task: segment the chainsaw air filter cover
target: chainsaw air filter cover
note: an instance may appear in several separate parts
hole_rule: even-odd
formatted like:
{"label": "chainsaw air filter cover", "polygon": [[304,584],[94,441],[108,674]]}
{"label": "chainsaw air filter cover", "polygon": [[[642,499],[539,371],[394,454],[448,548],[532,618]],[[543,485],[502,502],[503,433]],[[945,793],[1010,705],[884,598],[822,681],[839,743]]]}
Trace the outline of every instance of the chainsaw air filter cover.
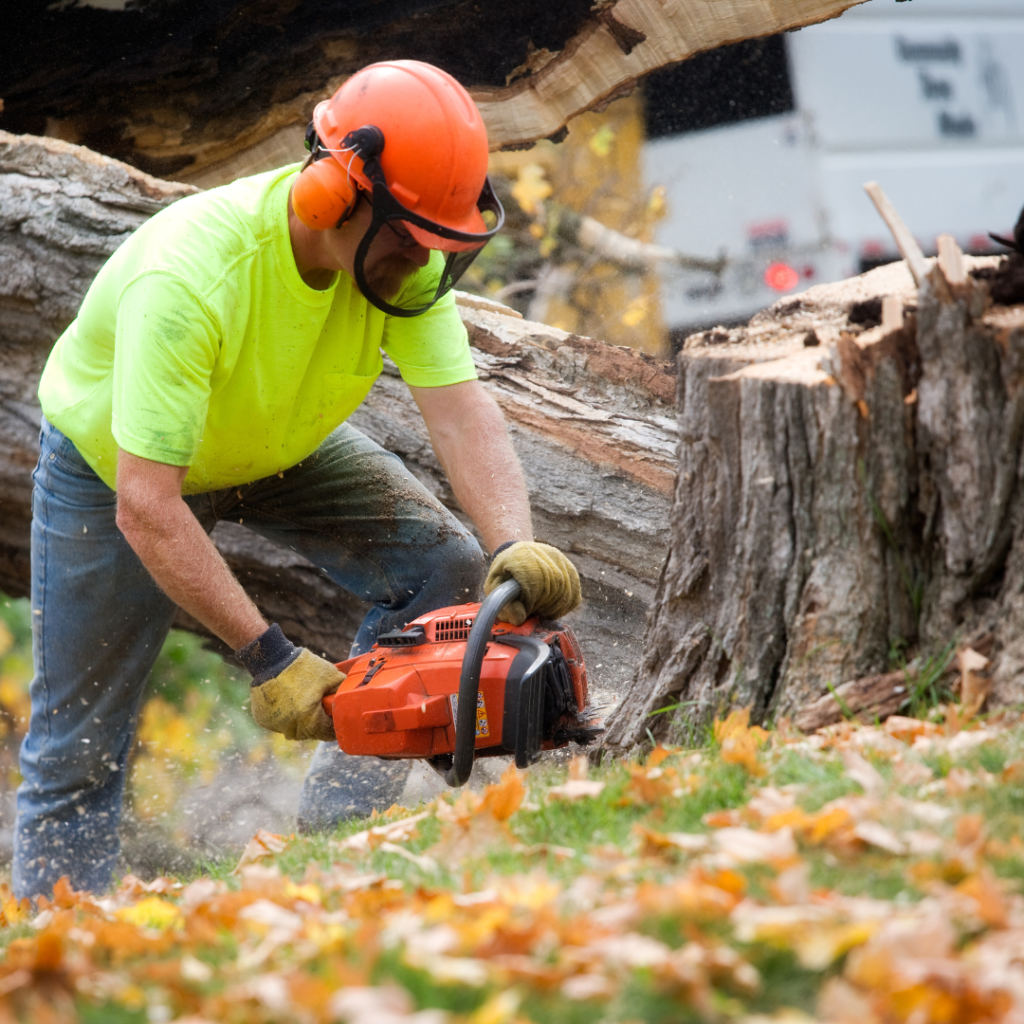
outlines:
{"label": "chainsaw air filter cover", "polygon": [[[347,676],[338,691],[323,701],[333,720],[339,745],[347,754],[429,759],[442,768],[456,749],[455,725],[458,709],[460,676],[470,632],[480,605],[469,604],[441,609],[412,621],[404,630],[382,635],[370,652],[337,665]],[[533,617],[518,627],[498,621],[493,628],[480,665],[475,720],[475,756],[514,754],[516,766],[523,768],[536,761],[542,750],[592,740],[600,728],[587,715],[588,684],[582,654],[571,627]]]}

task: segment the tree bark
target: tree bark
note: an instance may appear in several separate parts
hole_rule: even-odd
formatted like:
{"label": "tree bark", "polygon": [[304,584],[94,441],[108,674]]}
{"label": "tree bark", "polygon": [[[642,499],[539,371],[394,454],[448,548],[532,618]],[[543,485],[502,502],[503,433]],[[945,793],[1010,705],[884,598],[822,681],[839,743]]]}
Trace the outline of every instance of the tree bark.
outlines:
{"label": "tree bark", "polygon": [[[676,458],[677,430],[672,407],[675,391],[674,367],[635,352],[478,307],[481,301],[470,298],[461,308],[480,377],[503,409],[528,481],[537,537],[569,552],[580,569],[586,605],[574,617],[599,696],[608,701],[634,672],[644,620],[665,551]],[[195,189],[154,179],[128,166],[60,141],[0,133],[0,589],[17,597],[29,592],[30,473],[35,463],[40,412],[35,394],[39,374],[54,340],[75,315],[84,292],[105,258],[152,213]],[[366,608],[296,553],[273,546],[237,524],[221,522],[213,532],[217,545],[265,614],[297,642],[342,659]],[[430,447],[425,426],[395,368],[389,365],[351,422],[389,450],[395,451],[435,495],[454,508],[454,499]],[[202,632],[198,624],[180,614],[178,624]]]}
{"label": "tree bark", "polygon": [[[648,626],[641,666],[609,727],[607,746],[621,753],[643,742],[649,727],[658,738],[684,738],[696,725],[734,705],[752,705],[754,719],[797,714],[837,686],[862,681],[845,691],[891,713],[896,683],[866,679],[894,669],[897,651],[927,657],[962,637],[993,651],[993,700],[1007,704],[1024,698],[1024,524],[1020,462],[1024,421],[1024,307],[992,304],[987,283],[959,271],[954,262],[932,266],[918,294],[904,263],[781,301],[740,329],[703,332],[688,339],[679,358],[680,465],[671,520],[671,541]],[[975,276],[1005,276],[1011,265],[989,258],[964,261]],[[896,317],[877,327],[884,296],[897,298]]]}

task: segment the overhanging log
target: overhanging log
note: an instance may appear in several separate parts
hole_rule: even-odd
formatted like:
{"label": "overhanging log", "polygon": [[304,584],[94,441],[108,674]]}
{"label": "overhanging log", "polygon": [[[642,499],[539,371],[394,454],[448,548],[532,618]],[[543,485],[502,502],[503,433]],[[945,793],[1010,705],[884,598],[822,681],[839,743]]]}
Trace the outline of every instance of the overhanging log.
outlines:
{"label": "overhanging log", "polygon": [[785,31],[833,18],[864,0],[690,0],[655,3],[650,0],[621,0],[597,5],[599,12],[541,71],[518,80],[503,89],[475,89],[473,95],[487,126],[492,149],[527,144],[558,133],[571,118],[608,100],[650,72],[718,46]]}
{"label": "overhanging log", "polygon": [[[645,356],[514,317],[464,306],[462,310],[481,379],[503,408],[527,477],[538,537],[570,552],[582,575],[586,605],[574,618],[599,692],[607,700],[633,672],[644,620],[667,544],[667,518],[675,473],[677,429],[673,409],[675,378],[671,366]],[[105,258],[152,213],[194,189],[154,179],[128,166],[57,140],[0,133],[0,589],[16,597],[27,593],[31,474],[36,457],[39,410],[35,395],[38,376],[54,340],[75,315],[84,292]],[[293,552],[272,545],[237,524],[220,523],[213,534],[219,548],[263,611],[296,640],[339,659],[345,655],[365,606],[335,587],[318,569]],[[432,492],[452,507],[455,501],[430,447],[423,421],[393,366],[387,369],[351,422],[404,460]],[[182,615],[178,625],[199,629]]]}
{"label": "overhanging log", "polygon": [[[425,59],[446,68],[475,93],[494,148],[525,145],[559,133],[573,116],[610,100],[653,70],[725,44],[777,33],[831,18],[863,0],[616,0],[571,0],[555,5],[533,0],[505,6],[462,0],[407,0],[386,4],[365,0],[335,5],[321,0],[264,0],[255,8],[242,0],[139,0],[120,9],[113,3],[54,4],[48,0],[24,0],[19,9],[20,36],[0,66],[1,127],[79,142],[157,174],[208,186],[301,158],[302,132],[316,102],[358,69],[374,61],[401,58]],[[546,62],[526,59],[532,44],[554,55]]]}

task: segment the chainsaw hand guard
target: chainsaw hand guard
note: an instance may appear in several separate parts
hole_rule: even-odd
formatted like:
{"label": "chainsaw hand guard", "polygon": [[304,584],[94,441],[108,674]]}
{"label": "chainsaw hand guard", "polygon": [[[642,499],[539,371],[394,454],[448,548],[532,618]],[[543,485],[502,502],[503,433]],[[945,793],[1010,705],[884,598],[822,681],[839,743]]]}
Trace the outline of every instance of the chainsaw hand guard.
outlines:
{"label": "chainsaw hand guard", "polygon": [[[505,604],[518,598],[521,588],[517,581],[509,580],[496,588],[482,603],[469,635],[460,678],[458,712],[455,725],[456,743],[452,768],[444,775],[448,786],[459,787],[467,782],[471,774],[475,751],[477,695],[482,662],[491,636],[491,630]],[[544,650],[536,653],[533,677],[538,678],[536,671],[549,655],[547,645],[540,641],[533,641]],[[529,671],[523,679],[516,706],[522,703],[522,689],[528,689],[533,681]],[[519,762],[520,757],[518,724],[520,719],[517,713],[516,754],[517,767],[527,767]],[[506,688],[506,709],[508,706],[510,691]],[[529,693],[524,708],[529,711]],[[527,739],[523,736],[524,759]],[[538,735],[537,754],[540,748]]]}

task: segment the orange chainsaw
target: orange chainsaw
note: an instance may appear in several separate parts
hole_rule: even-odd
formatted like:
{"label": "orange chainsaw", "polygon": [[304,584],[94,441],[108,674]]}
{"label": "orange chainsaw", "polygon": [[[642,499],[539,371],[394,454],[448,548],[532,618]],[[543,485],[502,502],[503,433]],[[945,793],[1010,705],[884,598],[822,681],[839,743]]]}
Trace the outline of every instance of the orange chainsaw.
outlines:
{"label": "orange chainsaw", "polygon": [[512,754],[519,769],[536,762],[543,750],[592,742],[603,728],[588,710],[588,677],[577,639],[569,626],[532,617],[519,627],[496,621],[501,609],[520,595],[520,585],[512,579],[496,588],[483,602],[443,608],[415,619],[401,630],[380,635],[370,652],[337,664],[347,677],[336,692],[324,698],[323,707],[332,719],[340,748],[350,755],[425,759],[454,787],[468,782],[475,758]]}

